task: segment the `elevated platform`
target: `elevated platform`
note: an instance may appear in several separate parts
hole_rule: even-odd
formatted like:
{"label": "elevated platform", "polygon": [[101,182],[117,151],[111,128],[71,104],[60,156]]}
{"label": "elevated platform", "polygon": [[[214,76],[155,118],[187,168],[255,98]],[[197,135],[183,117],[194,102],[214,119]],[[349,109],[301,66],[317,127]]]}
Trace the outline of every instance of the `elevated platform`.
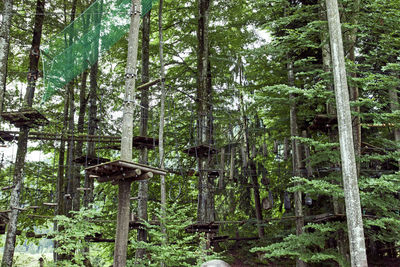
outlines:
{"label": "elevated platform", "polygon": [[214,223],[202,224],[198,223],[200,224],[192,224],[185,228],[185,231],[188,233],[194,233],[198,232],[211,233],[217,233],[219,229],[219,225]]}
{"label": "elevated platform", "polygon": [[85,155],[82,156],[77,158],[72,161],[75,162],[75,163],[87,166],[91,166],[101,164],[109,161],[109,159],[98,157],[93,157]]}
{"label": "elevated platform", "polygon": [[210,238],[211,245],[212,244],[214,244],[228,241],[229,240],[229,236],[214,236]]}
{"label": "elevated platform", "polygon": [[329,131],[327,130],[332,130],[335,128],[337,128],[338,121],[336,116],[332,116],[325,114],[318,114],[314,119],[308,129],[316,131],[327,132]]}
{"label": "elevated platform", "polygon": [[[151,150],[155,149],[158,145],[159,144],[159,140],[155,138],[150,137],[138,136],[134,136],[132,140],[132,147],[137,149],[146,148]],[[120,144],[111,144],[104,146],[96,148],[99,149],[107,149],[118,150],[122,149]],[[115,143],[120,143],[120,138],[114,142]]]}
{"label": "elevated platform", "polygon": [[[137,229],[141,229],[146,228],[146,225],[138,220],[134,220],[136,221],[130,221],[129,224],[129,228],[130,230]],[[152,225],[160,225],[160,222],[158,221],[149,221],[149,224]]]}
{"label": "elevated platform", "polygon": [[[206,172],[208,177],[211,178],[216,178],[220,176],[221,170],[215,169],[211,170],[211,169],[207,170],[199,170],[205,172]],[[199,176],[199,172],[194,172],[194,175],[192,172],[190,176],[195,175],[195,176]]]}
{"label": "elevated platform", "polygon": [[56,207],[59,205],[56,203],[48,202],[44,202],[43,205],[49,207]]}
{"label": "elevated platform", "polygon": [[134,137],[133,138],[133,147],[140,148],[142,148],[153,149],[159,145],[159,140],[155,138],[149,137],[140,136],[136,136]]}
{"label": "elevated platform", "polygon": [[98,182],[116,182],[120,180],[130,179],[133,180],[145,180],[151,178],[154,174],[161,175],[165,175],[168,173],[164,170],[152,167],[147,165],[121,160],[117,160],[115,161],[109,162],[101,164],[86,168],[86,172],[88,173],[90,178],[96,178]]}
{"label": "elevated platform", "polygon": [[12,141],[16,139],[14,135],[11,134],[6,131],[0,131],[0,142],[5,143],[3,142],[8,142]]}
{"label": "elevated platform", "polygon": [[12,185],[7,186],[3,187],[2,186],[1,191],[7,191],[11,190],[16,186]]}
{"label": "elevated platform", "polygon": [[17,127],[29,127],[31,128],[44,125],[48,123],[49,121],[38,111],[34,109],[22,109],[18,111],[10,112],[2,112],[1,117],[5,120],[9,122]]}
{"label": "elevated platform", "polygon": [[208,145],[203,144],[201,145],[195,146],[184,150],[183,152],[193,157],[207,157],[210,155],[216,154],[218,150],[217,149],[213,147]]}

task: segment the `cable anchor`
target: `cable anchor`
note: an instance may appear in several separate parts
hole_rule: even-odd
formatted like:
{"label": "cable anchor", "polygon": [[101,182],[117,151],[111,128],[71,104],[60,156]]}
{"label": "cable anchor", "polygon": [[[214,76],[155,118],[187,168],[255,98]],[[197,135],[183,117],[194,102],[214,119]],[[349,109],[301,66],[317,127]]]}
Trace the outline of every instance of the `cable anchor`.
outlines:
{"label": "cable anchor", "polygon": [[141,15],[142,11],[142,5],[140,4],[138,5],[136,5],[132,6],[130,13],[130,16],[137,15],[137,14]]}

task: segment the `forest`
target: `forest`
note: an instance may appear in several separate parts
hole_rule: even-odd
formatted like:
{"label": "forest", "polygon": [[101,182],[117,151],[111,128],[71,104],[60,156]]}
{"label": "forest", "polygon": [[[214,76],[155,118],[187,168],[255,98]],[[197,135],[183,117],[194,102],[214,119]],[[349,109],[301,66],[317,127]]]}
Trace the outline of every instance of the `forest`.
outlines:
{"label": "forest", "polygon": [[[358,266],[400,266],[400,0],[52,0],[3,0],[0,4],[0,233],[1,267],[22,266],[102,266],[222,266]],[[27,260],[31,252],[37,255],[34,261]]]}

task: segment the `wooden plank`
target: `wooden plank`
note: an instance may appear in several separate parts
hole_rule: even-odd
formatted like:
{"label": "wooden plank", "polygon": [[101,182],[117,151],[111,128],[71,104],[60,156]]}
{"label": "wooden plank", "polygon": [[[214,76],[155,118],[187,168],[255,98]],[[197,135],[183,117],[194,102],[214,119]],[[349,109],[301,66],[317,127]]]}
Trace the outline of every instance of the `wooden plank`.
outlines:
{"label": "wooden plank", "polygon": [[98,175],[98,171],[102,168],[110,168],[110,166],[117,166],[132,169],[139,169],[145,172],[151,172],[154,174],[162,175],[166,175],[168,171],[138,163],[129,162],[129,161],[120,160],[116,160],[114,161],[113,161],[97,165],[89,167],[85,169],[88,172],[93,175]]}
{"label": "wooden plank", "polygon": [[158,168],[153,167],[138,163],[133,163],[125,161],[120,160],[120,165],[122,166],[134,168],[138,168],[142,170],[143,171],[147,172],[151,172],[155,174],[162,175],[166,175],[167,173],[166,171]]}
{"label": "wooden plank", "polygon": [[132,178],[134,179],[139,176],[142,172],[140,169],[134,169],[136,170],[120,173],[115,175],[103,176],[97,178],[98,183],[113,181],[120,180],[124,180]]}
{"label": "wooden plank", "polygon": [[[124,180],[129,180],[133,182],[134,181],[147,180],[153,177],[153,173],[151,172],[147,172],[145,173],[144,173],[140,175],[127,178],[124,178]],[[119,180],[113,180],[112,183],[113,185],[117,185],[118,181]],[[139,170],[138,168],[137,170]]]}
{"label": "wooden plank", "polygon": [[46,202],[42,204],[45,206],[54,207],[59,206],[57,205],[59,204],[55,203]]}

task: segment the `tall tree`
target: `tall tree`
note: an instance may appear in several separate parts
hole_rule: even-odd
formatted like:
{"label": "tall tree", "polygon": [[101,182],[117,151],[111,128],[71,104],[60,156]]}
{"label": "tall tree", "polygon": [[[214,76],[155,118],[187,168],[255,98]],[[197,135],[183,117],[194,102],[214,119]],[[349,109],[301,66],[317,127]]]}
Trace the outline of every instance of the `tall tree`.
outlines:
{"label": "tall tree", "polygon": [[348,229],[350,248],[351,262],[352,266],[357,266],[364,267],[368,266],[367,261],[365,245],[364,234],[359,191],[357,180],[357,170],[354,149],[348,88],[345,64],[341,25],[337,0],[326,0],[327,13],[330,37],[334,82],[338,120],[340,149],[342,164],[342,171]]}
{"label": "tall tree", "polygon": [[[143,17],[142,30],[142,84],[149,82],[150,78],[149,66],[150,60],[150,17],[151,11]],[[140,127],[139,132],[140,136],[147,136],[148,132],[149,100],[149,87],[141,89],[141,104]],[[138,217],[143,220],[147,221],[148,217],[148,212],[147,208],[148,200],[148,180],[139,181],[138,202]],[[140,151],[140,163],[144,164],[148,164],[148,149],[144,146]],[[147,238],[147,231],[143,228],[138,228],[138,241],[142,241],[146,242]],[[136,252],[136,259],[141,261],[144,255],[145,251],[144,249],[138,249]]]}
{"label": "tall tree", "polygon": [[[299,142],[296,138],[300,136],[298,128],[296,106],[296,99],[294,94],[289,94],[290,104],[290,132],[292,140],[292,165],[293,175],[299,177],[303,176],[301,171],[304,167],[304,163],[302,157],[301,146]],[[298,190],[294,194],[295,209],[296,223],[296,235],[300,235],[303,233],[304,221],[302,202],[302,192]],[[295,83],[294,78],[293,64],[291,60],[288,64],[288,81],[290,86],[294,86]],[[307,266],[306,263],[299,259],[296,259],[296,267],[302,267]]]}
{"label": "tall tree", "polygon": [[[198,19],[197,38],[198,42],[197,53],[197,111],[198,118],[197,123],[197,145],[205,144],[210,145],[212,132],[210,126],[211,116],[210,112],[211,96],[210,80],[208,79],[209,57],[209,33],[208,29],[209,23],[209,9],[211,4],[211,0],[198,0]],[[198,184],[198,188],[199,192],[198,197],[198,211],[197,218],[199,222],[209,222],[214,220],[213,200],[212,187],[208,180],[208,171],[211,154],[207,157],[198,157],[198,164],[199,173]]]}
{"label": "tall tree", "polygon": [[[23,172],[27,150],[29,129],[27,126],[23,126],[19,134],[17,152],[13,178],[13,186],[9,206],[11,211],[9,216],[9,220],[1,267],[12,266],[16,240],[18,216],[20,211],[21,192],[23,188],[24,176]],[[44,18],[44,12],[45,0],[37,0],[36,7],[36,12],[34,22],[33,35],[29,59],[28,84],[24,100],[24,106],[29,108],[32,107],[35,88],[36,86],[36,81],[38,77],[39,51],[42,35],[42,29]]]}
{"label": "tall tree", "polygon": [[3,13],[1,26],[0,31],[0,114],[3,110],[4,95],[6,87],[7,67],[8,55],[9,51],[10,39],[10,31],[13,13],[13,0],[4,0],[4,9]]}
{"label": "tall tree", "polygon": [[[160,110],[159,137],[159,160],[160,168],[164,169],[165,165],[164,140],[165,111],[165,100],[166,96],[165,83],[165,72],[164,53],[163,16],[163,7],[164,1],[160,0],[159,5],[158,23],[159,33],[159,46],[160,68],[161,87]],[[166,185],[165,176],[161,174],[160,180],[161,202],[161,217],[162,215],[161,224],[161,230],[164,237],[164,242],[167,243],[167,236],[165,224],[167,204],[166,197]],[[164,267],[166,263],[162,263],[162,267]]]}

